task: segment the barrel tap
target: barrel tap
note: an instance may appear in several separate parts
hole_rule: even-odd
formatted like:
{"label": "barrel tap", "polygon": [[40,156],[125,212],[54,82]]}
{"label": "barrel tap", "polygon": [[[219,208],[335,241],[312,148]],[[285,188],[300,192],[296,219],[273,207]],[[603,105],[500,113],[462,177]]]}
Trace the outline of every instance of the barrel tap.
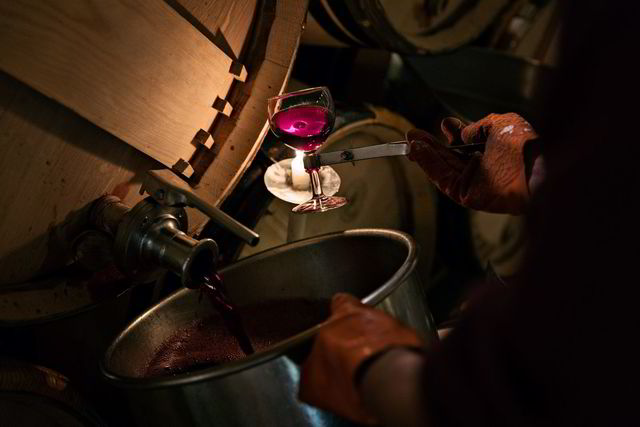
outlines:
{"label": "barrel tap", "polygon": [[115,263],[122,272],[136,281],[150,281],[156,279],[166,268],[181,277],[182,284],[189,287],[204,274],[215,270],[215,266],[219,251],[215,241],[208,238],[198,240],[186,234],[188,227],[185,207],[196,208],[220,225],[251,245],[257,245],[259,238],[257,234],[201,198],[169,170],[152,170],[147,172],[140,191],[149,195],[130,209],[115,196],[107,195],[97,200],[94,204],[91,215],[92,223],[100,229],[114,236],[113,251]]}

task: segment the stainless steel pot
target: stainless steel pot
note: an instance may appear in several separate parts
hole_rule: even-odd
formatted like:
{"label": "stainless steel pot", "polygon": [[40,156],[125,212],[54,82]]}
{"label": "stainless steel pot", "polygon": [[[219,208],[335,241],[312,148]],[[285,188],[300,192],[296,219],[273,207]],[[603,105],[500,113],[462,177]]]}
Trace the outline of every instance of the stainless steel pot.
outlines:
{"label": "stainless steel pot", "polygon": [[[159,346],[176,332],[211,312],[210,304],[198,304],[198,292],[181,289],[142,315],[118,336],[107,351],[101,369],[106,378],[125,392],[137,425],[240,426],[334,426],[351,424],[332,415],[301,403],[297,399],[299,366],[319,325],[281,342],[270,349],[237,362],[178,375],[155,378],[143,378],[144,372]],[[329,234],[284,245],[244,259],[222,270],[229,294],[238,305],[288,298],[329,298],[337,292],[348,292],[357,296],[365,303],[380,307],[419,331],[428,341],[435,339],[434,328],[425,303],[422,285],[413,271],[416,263],[417,249],[412,237],[400,232],[380,229],[361,229]]]}

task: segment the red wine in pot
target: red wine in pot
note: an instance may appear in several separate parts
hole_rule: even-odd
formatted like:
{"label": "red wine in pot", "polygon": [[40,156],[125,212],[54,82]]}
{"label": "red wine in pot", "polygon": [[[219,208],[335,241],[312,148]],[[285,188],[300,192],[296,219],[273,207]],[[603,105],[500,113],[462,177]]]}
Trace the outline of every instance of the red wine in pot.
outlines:
{"label": "red wine in pot", "polygon": [[326,107],[303,105],[282,110],[273,115],[271,119],[274,132],[284,143],[292,148],[303,151],[314,151],[322,145],[333,126],[333,115]]}
{"label": "red wine in pot", "polygon": [[[211,316],[197,320],[176,332],[158,347],[152,359],[145,369],[144,376],[153,377],[173,375],[232,362],[243,359],[246,355],[239,346],[238,342],[230,332],[218,313]],[[329,316],[330,299],[319,299],[293,298],[288,299],[269,301],[243,306],[237,308],[244,321],[245,329],[256,351],[265,350],[282,341],[322,322]]]}

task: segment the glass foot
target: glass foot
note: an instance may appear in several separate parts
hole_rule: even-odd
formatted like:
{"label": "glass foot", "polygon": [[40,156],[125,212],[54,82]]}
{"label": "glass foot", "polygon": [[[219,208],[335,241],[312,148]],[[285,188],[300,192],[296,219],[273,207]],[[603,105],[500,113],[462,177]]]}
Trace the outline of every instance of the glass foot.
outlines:
{"label": "glass foot", "polygon": [[341,207],[347,204],[347,199],[343,197],[333,196],[329,196],[323,195],[323,196],[311,199],[303,203],[298,205],[292,209],[292,212],[302,214],[306,213],[323,212]]}

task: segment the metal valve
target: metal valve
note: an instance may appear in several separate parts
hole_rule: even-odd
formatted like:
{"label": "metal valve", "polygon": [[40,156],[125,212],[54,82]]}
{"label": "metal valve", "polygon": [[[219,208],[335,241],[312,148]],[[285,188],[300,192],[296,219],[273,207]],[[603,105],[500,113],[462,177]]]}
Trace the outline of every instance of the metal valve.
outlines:
{"label": "metal valve", "polygon": [[185,233],[188,227],[185,207],[190,206],[199,209],[214,221],[226,228],[251,245],[257,244],[259,236],[217,208],[210,205],[195,194],[169,170],[156,170],[148,172],[141,189],[141,194],[147,193],[151,196],[146,198],[131,208],[123,204],[116,196],[105,196],[96,202],[92,211],[92,222],[100,229],[114,236],[114,255],[116,263],[121,270],[137,281],[153,281],[165,268],[181,276],[182,285],[190,287],[205,274],[215,271],[215,264],[219,251],[216,243],[211,239],[196,240]]}

